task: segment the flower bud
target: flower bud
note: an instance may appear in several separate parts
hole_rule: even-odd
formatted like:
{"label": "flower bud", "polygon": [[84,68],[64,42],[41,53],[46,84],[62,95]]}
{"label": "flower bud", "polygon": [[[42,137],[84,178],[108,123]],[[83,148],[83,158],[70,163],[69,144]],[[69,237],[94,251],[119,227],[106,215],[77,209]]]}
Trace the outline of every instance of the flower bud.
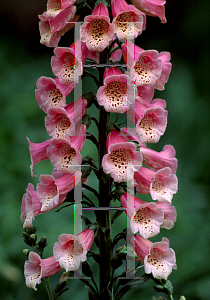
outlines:
{"label": "flower bud", "polygon": [[23,252],[24,255],[28,258],[30,251],[29,249],[24,249]]}

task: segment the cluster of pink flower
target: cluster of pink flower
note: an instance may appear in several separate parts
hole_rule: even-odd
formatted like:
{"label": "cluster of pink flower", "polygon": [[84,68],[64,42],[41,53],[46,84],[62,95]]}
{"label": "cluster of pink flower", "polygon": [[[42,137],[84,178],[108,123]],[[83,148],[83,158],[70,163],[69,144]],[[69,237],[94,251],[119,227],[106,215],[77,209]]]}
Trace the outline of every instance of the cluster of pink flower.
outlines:
{"label": "cluster of pink flower", "polygon": [[[35,216],[53,209],[64,203],[67,195],[78,183],[81,179],[81,173],[77,168],[81,163],[82,158],[80,152],[84,146],[86,134],[86,127],[81,121],[83,115],[87,113],[87,100],[82,97],[67,105],[66,98],[73,90],[78,81],[81,74],[81,61],[83,65],[87,57],[99,64],[99,54],[112,43],[113,47],[120,44],[113,44],[116,38],[121,42],[122,46],[110,55],[109,60],[114,62],[120,60],[122,56],[130,72],[123,73],[118,67],[106,67],[103,78],[103,85],[99,87],[96,97],[99,105],[104,107],[107,112],[118,113],[127,113],[135,128],[112,129],[107,138],[106,143],[107,153],[101,162],[104,173],[109,174],[117,183],[130,181],[138,193],[151,195],[153,202],[145,202],[127,192],[123,193],[120,198],[121,203],[131,221],[130,225],[134,236],[131,241],[134,249],[140,261],[144,263],[145,273],[152,273],[155,278],[166,279],[176,265],[175,252],[170,248],[168,239],[163,238],[161,242],[153,243],[147,239],[156,236],[160,231],[160,227],[168,229],[172,228],[176,219],[176,210],[171,204],[173,194],[177,192],[177,179],[176,175],[177,161],[174,148],[170,145],[166,145],[160,153],[146,147],[146,143],[156,143],[164,133],[167,123],[167,114],[165,101],[161,99],[153,99],[155,89],[163,90],[171,70],[170,55],[167,51],[159,53],[155,50],[144,50],[127,40],[135,39],[145,28],[146,18],[145,14],[159,17],[162,23],[166,23],[164,5],[166,1],[156,0],[132,0],[133,5],[128,5],[125,0],[111,0],[112,23],[110,23],[109,9],[101,2],[93,9],[92,13],[84,18],[80,39],[76,40],[70,47],[57,47],[60,37],[74,26],[80,17],[75,15],[76,11],[75,0],[48,0],[46,12],[39,16],[40,22],[41,43],[51,47],[56,47],[51,62],[52,69],[55,79],[44,77],[38,79],[35,94],[39,106],[47,115],[45,119],[45,127],[51,138],[39,144],[28,141],[31,157],[31,173],[34,177],[33,170],[34,165],[41,161],[49,158],[55,168],[51,175],[40,175],[40,180],[35,191],[34,187],[30,182],[22,199],[21,219],[24,223],[23,228],[32,227],[32,222]],[[54,256],[42,260],[36,252],[31,252],[25,266],[26,286],[36,289],[36,284],[41,282],[41,278],[48,277],[64,269],[68,272],[79,268],[80,261],[86,261],[86,254],[93,242],[94,231],[87,229],[77,235],[62,234],[53,249]],[[136,143],[141,148],[137,150]]]}

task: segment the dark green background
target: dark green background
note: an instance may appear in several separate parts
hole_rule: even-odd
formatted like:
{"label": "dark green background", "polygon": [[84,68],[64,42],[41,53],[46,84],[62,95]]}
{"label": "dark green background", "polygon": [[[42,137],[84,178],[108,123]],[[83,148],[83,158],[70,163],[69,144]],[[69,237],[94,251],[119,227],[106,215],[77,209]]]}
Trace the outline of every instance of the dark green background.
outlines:
{"label": "dark green background", "polygon": [[[174,299],[178,300],[180,295],[184,294],[189,300],[204,300],[209,299],[210,273],[210,201],[209,197],[210,165],[209,153],[210,141],[210,127],[209,68],[209,1],[182,1],[168,0],[166,6],[167,24],[161,24],[158,18],[147,17],[147,28],[136,42],[142,48],[171,52],[173,68],[164,92],[156,92],[155,96],[166,100],[169,113],[167,131],[154,148],[160,152],[165,144],[172,144],[176,150],[176,155],[179,161],[177,174],[179,181],[179,189],[172,201],[177,210],[177,222],[172,230],[168,231],[164,229],[155,239],[159,241],[163,235],[169,238],[171,247],[176,251],[178,269],[172,273],[169,278],[174,285]],[[21,250],[27,247],[23,242],[21,235],[22,229],[22,223],[19,218],[22,197],[29,181],[36,185],[38,178],[30,178],[30,159],[26,135],[33,142],[42,142],[48,138],[44,125],[44,114],[39,108],[34,95],[36,81],[41,76],[54,77],[49,63],[54,49],[39,45],[38,17],[46,8],[46,0],[24,0],[14,1],[10,0],[1,5],[0,68],[0,110],[1,114],[0,125],[0,190],[1,194],[0,225],[0,291],[1,299],[9,300],[48,299],[45,289],[39,284],[37,292],[27,288],[24,281],[23,270],[25,258]],[[52,247],[61,233],[73,233],[73,209],[66,209],[57,214],[53,211],[40,216],[35,219],[34,225],[38,226],[38,238],[47,234],[49,245],[46,250],[45,257],[52,255]],[[69,284],[70,290],[63,295],[60,299],[87,299],[86,288],[76,279]],[[148,283],[124,296],[125,300],[130,298],[137,299],[151,300],[155,292],[152,288],[152,283]],[[35,174],[48,173],[52,170],[51,164],[47,161],[39,164],[35,167]],[[81,155],[91,154],[96,157],[96,150],[88,140]],[[67,36],[62,38],[60,46],[70,46]],[[84,90],[89,88],[90,80],[85,80],[83,84]],[[119,221],[119,226],[125,227],[125,218],[121,217]],[[94,177],[88,182],[94,187],[95,181]],[[96,89],[93,82],[92,90]]]}

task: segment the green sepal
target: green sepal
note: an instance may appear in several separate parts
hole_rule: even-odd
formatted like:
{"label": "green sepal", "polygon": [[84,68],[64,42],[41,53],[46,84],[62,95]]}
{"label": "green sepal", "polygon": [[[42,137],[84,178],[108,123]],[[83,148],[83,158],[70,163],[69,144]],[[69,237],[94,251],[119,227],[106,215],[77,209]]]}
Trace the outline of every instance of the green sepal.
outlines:
{"label": "green sepal", "polygon": [[95,7],[101,3],[102,2],[106,8],[107,7],[108,7],[109,4],[108,3],[106,0],[97,0],[95,3]]}
{"label": "green sepal", "polygon": [[59,281],[58,281],[54,288],[54,292],[57,293],[61,292],[64,288],[66,286],[67,282],[66,280],[65,280],[61,282]]}
{"label": "green sepal", "polygon": [[86,276],[91,277],[92,277],[93,272],[90,264],[86,261],[85,261],[83,262],[82,263],[82,271]]}
{"label": "green sepal", "polygon": [[85,114],[84,116],[83,114],[82,120],[82,124],[86,125],[86,126],[88,129],[91,124],[91,116],[89,114]]}

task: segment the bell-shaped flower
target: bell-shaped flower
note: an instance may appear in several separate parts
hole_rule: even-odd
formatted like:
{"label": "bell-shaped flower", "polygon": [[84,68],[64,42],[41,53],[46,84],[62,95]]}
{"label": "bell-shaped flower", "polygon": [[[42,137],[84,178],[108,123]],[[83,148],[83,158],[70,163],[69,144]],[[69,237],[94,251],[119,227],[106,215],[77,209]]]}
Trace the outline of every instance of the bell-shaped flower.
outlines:
{"label": "bell-shaped flower", "polygon": [[146,18],[145,14],[141,13],[136,7],[132,5],[128,5],[126,1],[124,0],[112,0],[111,2],[111,6],[113,18],[113,22],[112,23],[114,27],[114,31],[119,39],[120,40],[130,39],[134,39],[138,37],[142,32],[145,28]]}
{"label": "bell-shaped flower", "polygon": [[58,79],[57,77],[54,79],[42,76],[38,79],[37,84],[37,88],[35,91],[35,95],[39,106],[46,114],[48,109],[48,108],[55,107],[62,107],[66,106],[66,96],[67,96],[73,91],[75,84],[73,83],[65,84],[61,84]]}
{"label": "bell-shaped flower", "polygon": [[46,15],[50,17],[55,17],[63,11],[72,6],[76,1],[77,0],[48,0],[47,4],[47,8]]}
{"label": "bell-shaped flower", "polygon": [[85,17],[84,19],[84,23],[82,26],[82,42],[86,43],[87,48],[92,51],[97,51],[101,52],[102,51],[109,45],[109,41],[111,41],[114,35],[113,26],[110,22],[109,12],[108,11],[107,7],[101,2],[94,8],[91,14],[91,15]]}
{"label": "bell-shaped flower", "polygon": [[[31,174],[34,178],[33,170],[34,165],[41,161],[49,158],[49,153],[54,151],[52,150],[47,150],[50,146],[53,147],[49,144],[52,139],[49,139],[41,143],[33,143],[27,138],[29,143],[29,147],[31,159],[31,167],[30,165],[31,170]],[[75,135],[73,136],[65,136],[65,140],[72,146],[68,149],[70,150],[70,148],[75,148],[79,151],[76,151],[77,153],[81,151],[84,145],[86,136],[86,126],[83,124],[78,123],[75,128]],[[58,160],[63,158],[59,157],[58,156]]]}
{"label": "bell-shaped flower", "polygon": [[37,193],[34,189],[34,188],[33,184],[29,183],[25,194],[23,195],[21,209],[21,216],[20,218],[23,223],[24,221],[23,228],[32,227],[32,223],[36,215],[40,213],[42,205],[40,201],[38,200]]}
{"label": "bell-shaped flower", "polygon": [[37,290],[36,285],[41,283],[41,279],[47,277],[52,276],[56,274],[62,270],[62,268],[59,263],[55,260],[54,256],[53,256],[43,259],[36,253],[34,252],[30,252],[29,254],[29,258],[30,259],[25,262],[24,273],[26,281],[26,286],[35,290]]}
{"label": "bell-shaped flower", "polygon": [[135,86],[128,75],[124,74],[118,69],[114,67],[109,67],[111,68],[106,69],[104,73],[103,85],[99,88],[96,96],[98,101],[99,105],[104,106],[105,110],[108,112],[124,113],[130,106],[130,104],[134,102],[135,98]]}
{"label": "bell-shaped flower", "polygon": [[159,17],[161,21],[161,23],[166,23],[165,12],[165,8],[164,6],[166,2],[165,0],[131,0],[131,1],[135,7],[146,14],[150,16],[157,17]]}
{"label": "bell-shaped flower", "polygon": [[41,38],[40,43],[45,45],[49,47],[57,47],[58,44],[61,36],[62,36],[68,31],[72,28],[73,28],[79,17],[80,16],[75,16],[76,8],[76,6],[72,6],[63,11],[59,14],[57,16],[53,17],[47,15],[47,12],[44,12],[43,15],[39,15],[40,22],[39,23],[39,27]]}
{"label": "bell-shaped flower", "polygon": [[79,122],[86,111],[87,101],[87,100],[81,97],[80,98],[73,102],[63,108],[62,107],[54,108],[49,108],[47,112],[48,116],[45,117],[45,126],[47,131],[50,136],[57,138],[65,138],[65,135],[70,135],[70,136],[75,134],[75,124]]}
{"label": "bell-shaped flower", "polygon": [[160,227],[164,220],[164,213],[162,209],[158,207],[157,207],[156,203],[152,202],[154,203],[145,202],[134,196],[128,193],[124,193],[121,197],[120,199],[122,204],[125,209],[126,207],[126,212],[128,216],[131,220],[130,223],[131,229],[134,234],[138,232],[139,232],[140,235],[146,239],[150,238],[157,235],[160,231]]}
{"label": "bell-shaped flower", "polygon": [[[136,227],[136,228],[140,227],[141,231],[144,233],[139,225],[142,220],[142,224],[145,220],[145,218],[144,214],[138,225],[139,216],[140,216],[145,213],[144,212],[144,208],[139,211],[139,208],[143,208],[141,205],[145,205],[147,208],[146,204],[150,204],[150,203],[142,201],[137,197],[125,192],[126,193],[122,194],[120,200],[122,205],[125,209],[125,211],[128,216],[131,220],[132,223],[130,227],[134,229],[134,224]],[[171,206],[171,203],[167,202],[161,202],[157,201],[155,206],[153,206],[153,210],[155,207],[156,214],[158,217],[157,209],[161,209],[163,213],[163,219],[161,224],[160,225],[161,228],[171,229],[174,225],[174,222],[176,222],[176,210],[174,206]],[[154,220],[152,221],[156,224],[153,225],[156,226],[156,230],[159,230],[157,226],[160,221],[160,219],[158,223],[158,220]],[[149,238],[144,236],[138,228],[134,233],[135,233],[139,230],[139,233],[145,238]],[[149,226],[146,225],[144,229],[149,230]],[[152,224],[153,223],[149,223],[150,227]],[[161,216],[160,212],[158,216]],[[147,235],[150,234],[148,231]],[[136,226],[135,224],[137,222]],[[143,223],[142,226],[144,225]]]}
{"label": "bell-shaped flower", "polygon": [[82,158],[80,153],[77,148],[72,147],[71,143],[68,139],[60,138],[52,138],[49,143],[49,148],[48,146],[47,153],[49,158],[53,166],[57,168],[58,172],[65,173],[74,173],[77,166],[81,164],[81,160]]}
{"label": "bell-shaped flower", "polygon": [[152,107],[152,105],[148,108],[143,105],[138,101],[135,101],[135,104],[132,104],[129,109],[128,114],[131,120],[136,126],[136,133],[141,143],[155,143],[159,141],[160,137],[164,134],[167,124],[167,111],[165,110],[161,107]]}
{"label": "bell-shaped flower", "polygon": [[152,100],[154,95],[154,87],[142,86],[138,86],[137,89],[137,98],[140,103],[142,103],[142,100],[148,102],[149,104]]}
{"label": "bell-shaped flower", "polygon": [[[171,64],[169,63],[170,55],[168,52],[163,52],[159,54],[157,50],[145,50],[135,45],[129,41],[127,41],[121,47],[124,60],[130,70],[130,75],[132,79],[134,79],[137,86],[148,86],[153,87],[157,89],[164,89],[164,85],[167,81],[171,70]],[[161,78],[160,82],[157,81]]]}
{"label": "bell-shaped flower", "polygon": [[31,171],[31,175],[32,177],[36,177],[38,175],[34,175],[33,171],[33,167],[39,162],[43,160],[48,159],[48,156],[46,151],[49,146],[49,140],[43,141],[45,142],[37,143],[32,143],[27,137],[27,139],[29,143],[29,148],[31,160],[31,165],[30,167]]}
{"label": "bell-shaped flower", "polygon": [[177,215],[176,210],[174,206],[171,206],[171,203],[163,202],[156,202],[156,206],[159,208],[161,208],[164,213],[164,220],[162,224],[161,223],[161,228],[170,229],[174,226],[174,222],[176,222],[176,219]]}
{"label": "bell-shaped flower", "polygon": [[176,262],[175,253],[173,249],[169,247],[169,242],[167,238],[162,238],[162,241],[153,243],[151,241],[147,240],[137,234],[136,236],[131,238],[131,243],[136,253],[139,258],[144,264],[145,273],[150,274],[151,272],[154,278],[167,280],[168,277],[172,271],[172,269],[177,269]]}
{"label": "bell-shaped flower", "polygon": [[127,139],[120,134],[117,130],[113,130],[108,134],[106,145],[108,153],[103,157],[102,162],[102,166],[105,174],[110,174],[114,181],[118,182],[122,182],[131,181],[134,175],[134,172],[140,169],[142,162],[142,157],[140,152],[136,151],[136,145],[131,142],[127,142]]}
{"label": "bell-shaped flower", "polygon": [[86,59],[87,58],[88,50],[84,42],[83,44],[80,39],[77,39],[69,48],[67,47],[58,47],[54,49],[54,52],[55,56],[53,56],[51,60],[51,64],[52,70],[55,76],[58,76],[59,81],[64,84],[67,84],[71,82],[77,83],[81,74],[82,69],[82,65]]}
{"label": "bell-shaped flower", "polygon": [[167,167],[169,167],[174,174],[176,173],[177,165],[177,160],[175,157],[175,150],[173,146],[169,145],[166,145],[162,148],[164,149],[160,152],[157,152],[146,147],[141,147],[140,152],[142,153],[143,157],[143,162],[146,166],[150,167],[155,170],[158,170]]}
{"label": "bell-shaped flower", "polygon": [[145,143],[141,143],[136,133],[135,128],[125,127],[123,128],[121,128],[120,131],[123,136],[128,140],[126,141],[133,141],[137,142],[139,147],[143,146],[147,146],[146,145]]}
{"label": "bell-shaped flower", "polygon": [[[109,59],[109,60],[113,62],[120,61],[122,56],[122,50],[120,49],[118,49],[114,51],[111,55]],[[112,50],[119,45],[116,43],[112,46]]]}
{"label": "bell-shaped flower", "polygon": [[80,262],[84,261],[87,259],[86,255],[91,246],[93,242],[94,237],[94,233],[91,229],[87,229],[81,233],[77,235],[67,234],[61,234],[58,239],[60,241],[55,243],[53,248],[53,252],[55,259],[55,260],[59,262],[60,266],[66,270],[66,272],[70,271],[74,271],[78,269],[80,265]]}
{"label": "bell-shaped flower", "polygon": [[43,212],[51,210],[60,205],[64,202],[67,193],[71,191],[78,183],[81,179],[81,172],[77,170],[76,169],[74,174],[62,174],[59,178],[55,178],[51,175],[40,175],[40,183],[37,184],[37,196],[39,200],[42,205],[41,210],[41,212]]}
{"label": "bell-shaped flower", "polygon": [[149,194],[150,193],[153,200],[157,200],[161,202],[171,202],[173,195],[177,192],[178,186],[178,182],[177,178],[175,174],[172,174],[171,169],[168,167],[163,168],[157,171],[143,167],[141,167],[139,171],[135,172],[135,175],[134,175],[136,191],[139,193],[145,194]]}

